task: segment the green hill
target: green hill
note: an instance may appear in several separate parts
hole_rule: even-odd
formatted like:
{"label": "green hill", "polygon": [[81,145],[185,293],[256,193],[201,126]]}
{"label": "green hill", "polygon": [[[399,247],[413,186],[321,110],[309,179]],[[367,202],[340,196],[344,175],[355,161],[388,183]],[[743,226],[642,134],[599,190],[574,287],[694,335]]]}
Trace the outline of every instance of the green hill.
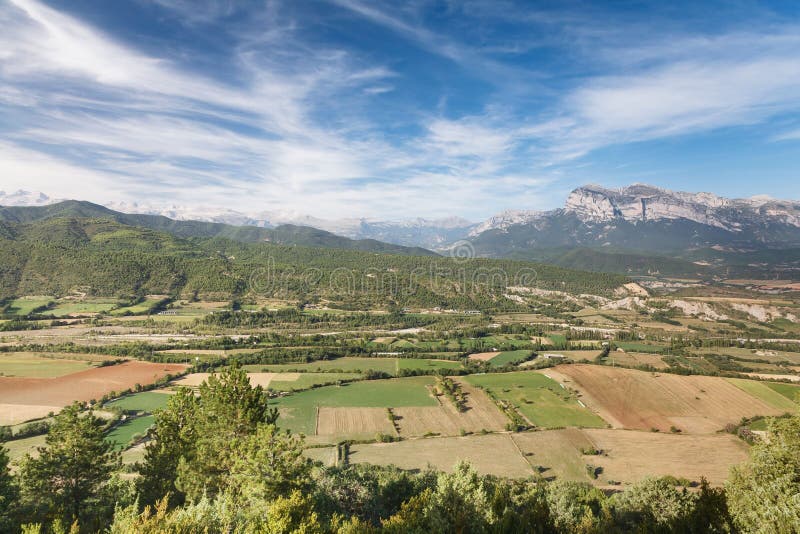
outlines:
{"label": "green hill", "polygon": [[499,298],[509,285],[525,285],[578,293],[610,294],[628,279],[618,275],[569,270],[554,266],[521,261],[480,259],[462,261],[436,256],[411,256],[329,248],[317,248],[271,243],[247,243],[219,237],[182,238],[166,233],[124,224],[104,218],[51,218],[29,223],[6,223],[6,233],[0,235],[0,298],[35,294],[64,295],[77,288],[91,295],[108,296],[159,294],[211,296],[226,299],[254,294],[292,298],[326,297],[345,305],[358,307],[377,302],[455,307],[461,309],[492,306],[507,299]]}
{"label": "green hill", "polygon": [[[269,242],[281,244],[331,248],[338,248],[397,254],[424,255],[436,255],[425,248],[395,245],[369,239],[361,240],[353,240],[324,231],[304,226],[284,225],[271,229],[252,226],[235,226],[226,224],[200,221],[178,221],[163,216],[121,213],[90,202],[70,200],[44,206],[22,207],[0,207],[0,223],[29,223],[57,218],[91,218],[112,220],[125,225],[138,227],[165,232],[178,237],[221,237],[244,242]],[[4,235],[2,227],[0,227],[0,235]]]}

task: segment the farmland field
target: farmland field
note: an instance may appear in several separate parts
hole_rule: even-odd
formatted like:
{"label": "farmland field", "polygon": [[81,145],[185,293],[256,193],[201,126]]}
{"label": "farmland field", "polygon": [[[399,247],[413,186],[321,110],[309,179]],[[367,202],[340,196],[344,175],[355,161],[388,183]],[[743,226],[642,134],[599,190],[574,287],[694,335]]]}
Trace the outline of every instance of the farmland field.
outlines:
{"label": "farmland field", "polygon": [[106,312],[118,305],[118,301],[111,299],[94,299],[83,301],[63,301],[58,303],[51,309],[46,312],[57,317],[63,317],[71,315],[92,314]]}
{"label": "farmland field", "polygon": [[148,428],[153,425],[155,420],[152,415],[147,415],[139,417],[128,419],[117,426],[107,434],[106,439],[111,442],[115,443],[117,450],[126,449],[135,436],[144,436]]}
{"label": "farmland field", "polygon": [[596,448],[603,451],[604,455],[585,457],[586,462],[604,468],[600,478],[604,481],[610,480],[632,483],[648,476],[663,476],[670,475],[696,481],[703,475],[713,484],[720,484],[728,478],[730,467],[746,460],[748,446],[734,436],[727,434],[701,435],[679,435],[649,432],[600,429],[588,429],[584,431]]}
{"label": "farmland field", "polygon": [[464,378],[468,383],[484,388],[500,400],[509,402],[526,418],[534,425],[546,428],[569,426],[581,426],[594,427],[605,426],[605,422],[599,417],[580,405],[574,394],[562,387],[555,381],[542,374],[534,372],[515,372],[481,375],[471,375]]}
{"label": "farmland field", "polygon": [[274,403],[279,409],[281,413],[278,424],[295,432],[312,435],[316,432],[317,407],[354,407],[375,408],[429,406],[436,406],[437,402],[427,388],[435,381],[430,377],[411,377],[398,379],[361,381],[339,386],[328,386],[296,393],[277,399]]}
{"label": "farmland field", "polygon": [[345,439],[374,439],[377,433],[395,436],[397,435],[393,423],[389,420],[386,408],[354,407],[323,407],[318,407],[318,418],[316,435],[326,437],[334,440]]}
{"label": "farmland field", "polygon": [[517,478],[533,476],[533,468],[520,453],[509,434],[488,434],[462,437],[449,437],[409,440],[393,443],[364,444],[351,446],[349,459],[353,463],[368,463],[384,465],[394,465],[401,468],[423,470],[430,466],[443,471],[450,471],[459,460],[469,461],[476,470],[482,473]]}
{"label": "farmland field", "polygon": [[462,380],[459,381],[466,396],[466,408],[465,412],[459,412],[448,399],[440,397],[441,405],[433,407],[400,407],[393,410],[396,416],[401,436],[422,436],[427,434],[458,435],[462,432],[499,431],[503,430],[508,419],[481,390]]}
{"label": "farmland field", "polygon": [[[703,376],[687,376],[653,373],[605,366],[585,365],[565,365],[544,371],[549,375],[580,391],[583,402],[598,413],[616,428],[669,431],[673,426],[685,432],[696,433],[715,433],[729,423],[738,421],[743,417],[758,415],[781,415],[792,403],[778,395],[770,396],[770,403],[751,394],[724,378]],[[780,398],[780,406],[769,404]]]}
{"label": "farmland field", "polygon": [[156,392],[142,392],[126,396],[109,402],[104,406],[115,407],[125,410],[136,412],[140,411],[151,413],[158,409],[162,409],[166,406],[170,396],[168,393]]}
{"label": "farmland field", "polygon": [[509,351],[501,352],[489,360],[490,364],[495,367],[501,367],[508,364],[514,364],[526,360],[532,355],[532,351],[528,350],[516,350],[514,351]]}
{"label": "farmland field", "polygon": [[52,378],[66,375],[92,367],[94,363],[89,360],[74,360],[66,358],[70,355],[61,354],[59,358],[41,354],[40,353],[0,353],[0,376],[15,377]]}
{"label": "farmland field", "polygon": [[13,300],[6,308],[5,313],[9,315],[24,316],[28,315],[34,310],[48,305],[53,299],[52,297],[44,296],[32,296],[30,297],[25,297]]}
{"label": "farmland field", "polygon": [[21,421],[16,414],[25,413],[28,419],[45,416],[49,411],[56,411],[74,401],[88,401],[95,400],[112,391],[121,391],[133,387],[137,384],[147,385],[168,374],[176,374],[184,370],[186,366],[179,364],[152,363],[140,361],[129,361],[120,364],[90,369],[55,378],[32,378],[0,377],[0,424],[9,424]]}
{"label": "farmland field", "polygon": [[796,399],[795,395],[800,392],[800,387],[789,384],[770,383],[770,382],[739,379],[730,378],[729,381],[744,391],[757,398],[776,408],[791,412],[797,411],[797,406],[793,399]]}
{"label": "farmland field", "polygon": [[416,358],[370,358],[344,357],[331,360],[323,360],[307,363],[296,363],[272,365],[251,365],[243,366],[249,371],[290,372],[340,371],[347,373],[373,371],[383,372],[392,375],[397,375],[400,370],[424,370],[457,369],[462,368],[461,362],[456,361]]}

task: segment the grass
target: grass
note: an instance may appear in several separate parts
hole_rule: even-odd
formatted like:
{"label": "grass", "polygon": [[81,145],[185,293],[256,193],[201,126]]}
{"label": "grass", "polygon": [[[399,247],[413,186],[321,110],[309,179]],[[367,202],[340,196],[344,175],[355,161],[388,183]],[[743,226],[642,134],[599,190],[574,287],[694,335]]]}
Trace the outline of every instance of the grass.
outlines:
{"label": "grass", "polygon": [[355,373],[303,373],[295,380],[282,380],[277,376],[269,382],[269,389],[280,391],[302,390],[307,389],[324,384],[329,384],[340,380],[345,381],[359,379],[362,375]]}
{"label": "grass", "polygon": [[[784,384],[769,383],[743,379],[731,378],[726,379],[747,393],[757,398],[778,409],[790,412],[797,412],[798,406],[786,395],[791,392],[787,390],[778,391],[771,386],[783,386]],[[784,385],[796,388],[797,387],[786,384]]]}
{"label": "grass", "polygon": [[430,359],[404,358],[374,358],[344,357],[332,360],[323,360],[307,363],[292,363],[288,364],[262,365],[257,364],[244,366],[249,372],[303,372],[334,371],[346,373],[362,373],[368,371],[374,371],[383,372],[393,376],[397,375],[400,370],[426,370],[459,369],[463,366],[457,361],[449,361]]}
{"label": "grass", "polygon": [[774,391],[782,395],[788,399],[796,403],[800,403],[800,386],[786,383],[781,383],[769,382],[764,384]]}
{"label": "grass", "polygon": [[159,302],[159,300],[153,299],[148,299],[132,306],[122,307],[111,311],[110,314],[115,316],[124,315],[127,313],[134,315],[142,315],[147,313],[153,306]]}
{"label": "grass", "polygon": [[170,396],[169,394],[154,392],[142,392],[123,397],[110,402],[105,405],[108,407],[117,407],[126,410],[136,412],[144,412],[151,413],[158,409],[163,409],[169,400]]}
{"label": "grass", "polygon": [[6,308],[5,313],[9,315],[25,316],[31,313],[34,309],[46,306],[54,299],[48,296],[36,297],[23,297],[12,301]]}
{"label": "grass", "polygon": [[401,407],[436,406],[438,402],[430,395],[426,386],[433,385],[434,379],[430,377],[410,377],[397,379],[364,381],[338,386],[328,386],[297,393],[277,399],[274,403],[281,411],[281,416],[277,422],[280,427],[308,435],[314,435],[316,426],[316,411],[319,406],[336,407]]}
{"label": "grass", "polygon": [[66,301],[58,304],[51,310],[46,312],[57,317],[62,317],[74,314],[78,314],[99,313],[109,311],[117,305],[118,301],[109,299],[95,299],[83,301]]}
{"label": "grass", "polygon": [[129,419],[116,427],[106,435],[106,440],[115,443],[118,450],[126,449],[131,443],[135,436],[143,436],[154,423],[154,417],[150,415],[138,417]]}
{"label": "grass", "polygon": [[496,367],[501,367],[508,364],[515,364],[527,360],[532,355],[532,351],[528,350],[516,350],[514,351],[506,351],[500,353],[489,361],[490,365]]}
{"label": "grass", "polygon": [[36,447],[40,447],[45,445],[45,434],[28,438],[20,439],[9,441],[3,444],[8,450],[9,457],[12,462],[21,459],[26,453],[33,452]]}
{"label": "grass", "polygon": [[550,341],[553,346],[557,347],[566,345],[566,336],[561,334],[549,334],[547,337]]}
{"label": "grass", "polygon": [[605,421],[587,409],[580,406],[574,394],[563,388],[555,381],[539,373],[531,372],[513,372],[482,375],[472,375],[464,378],[471,384],[485,388],[497,398],[510,403],[534,425],[545,428],[554,428],[571,426],[590,427],[606,427]]}
{"label": "grass", "polygon": [[40,378],[52,378],[66,375],[93,367],[92,362],[50,358],[34,353],[1,353],[0,358],[0,375],[5,376]]}
{"label": "grass", "polygon": [[250,365],[244,366],[248,371],[267,372],[304,372],[327,371],[352,372],[363,372],[370,370],[385,372],[389,374],[395,374],[397,365],[394,358],[368,358],[345,357],[332,360],[323,360],[307,363],[296,363],[269,365]]}
{"label": "grass", "polygon": [[636,342],[615,342],[616,345],[626,351],[631,351],[649,353],[659,353],[665,348],[662,346],[652,345],[644,343]]}

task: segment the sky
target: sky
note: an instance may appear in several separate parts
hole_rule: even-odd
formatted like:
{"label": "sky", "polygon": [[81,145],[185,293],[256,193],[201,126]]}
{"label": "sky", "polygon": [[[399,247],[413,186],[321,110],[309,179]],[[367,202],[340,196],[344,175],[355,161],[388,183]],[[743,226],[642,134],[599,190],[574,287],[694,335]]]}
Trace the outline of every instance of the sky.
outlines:
{"label": "sky", "polygon": [[730,197],[761,195],[800,199],[800,2],[700,1],[548,1],[466,0],[462,1],[272,0],[246,2],[211,0],[0,0],[0,191],[35,190],[58,198],[219,207],[248,212],[289,212],[327,218],[368,217],[383,219],[462,217],[475,221],[507,209],[548,209],[561,206],[571,189],[589,183],[615,188],[637,182],[688,191],[707,191]]}

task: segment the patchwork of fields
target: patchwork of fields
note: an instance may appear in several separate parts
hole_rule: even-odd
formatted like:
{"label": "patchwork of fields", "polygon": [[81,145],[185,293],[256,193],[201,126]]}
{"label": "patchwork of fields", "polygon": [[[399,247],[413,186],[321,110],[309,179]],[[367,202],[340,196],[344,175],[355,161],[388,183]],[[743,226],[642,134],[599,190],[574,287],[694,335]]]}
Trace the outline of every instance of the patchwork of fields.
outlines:
{"label": "patchwork of fields", "polygon": [[112,391],[122,391],[134,387],[138,384],[145,385],[150,384],[167,375],[180,373],[187,368],[182,364],[167,364],[138,361],[127,361],[120,364],[102,367],[92,368],[53,378],[0,377],[0,424],[6,425],[46,416],[49,412],[57,412],[63,407],[75,401],[87,401],[95,400]]}

